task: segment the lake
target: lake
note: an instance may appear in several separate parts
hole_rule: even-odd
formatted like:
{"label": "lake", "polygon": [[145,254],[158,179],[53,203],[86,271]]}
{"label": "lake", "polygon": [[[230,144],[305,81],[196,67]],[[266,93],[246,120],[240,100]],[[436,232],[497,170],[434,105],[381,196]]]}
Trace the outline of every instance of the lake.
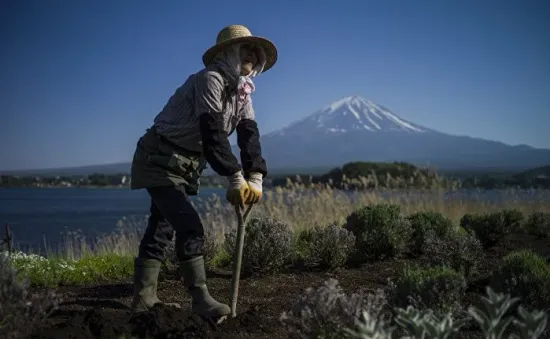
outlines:
{"label": "lake", "polygon": [[[113,232],[118,221],[123,217],[143,219],[149,212],[149,197],[145,190],[134,191],[127,189],[50,188],[0,188],[0,224],[9,223],[14,234],[14,239],[20,247],[43,246],[45,241],[50,246],[54,246],[60,239],[61,233],[67,230],[81,230],[90,235]],[[516,191],[515,199],[527,200],[550,201],[550,191],[539,191],[535,194],[531,191]],[[213,194],[224,195],[224,189],[218,188],[202,188],[199,196],[190,198],[195,201],[198,197],[207,198]],[[498,191],[486,191],[482,193],[487,200],[495,201],[510,198]],[[469,192],[448,193],[448,197],[454,197],[458,195],[463,198],[467,198]]]}
{"label": "lake", "polygon": [[[91,234],[109,233],[114,230],[117,222],[123,217],[133,217],[142,218],[149,213],[149,196],[145,190],[115,189],[69,188],[0,188],[0,221],[2,228],[1,235],[3,236],[3,225],[8,222],[14,234],[14,239],[21,247],[32,246],[42,246],[45,238],[49,245],[54,245],[60,238],[60,234],[68,229],[73,230],[82,230],[86,233]],[[214,193],[219,194],[224,193],[224,189],[214,188],[201,188],[199,196],[190,198],[194,200],[198,197],[209,197]]]}

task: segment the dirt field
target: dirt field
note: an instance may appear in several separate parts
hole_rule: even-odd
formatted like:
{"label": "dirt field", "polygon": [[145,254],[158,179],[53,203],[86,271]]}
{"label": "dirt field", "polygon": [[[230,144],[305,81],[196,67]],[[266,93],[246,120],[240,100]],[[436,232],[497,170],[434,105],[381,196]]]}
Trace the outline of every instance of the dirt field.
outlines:
{"label": "dirt field", "polygon": [[[289,310],[296,297],[306,288],[319,286],[322,282],[331,277],[339,280],[345,291],[349,293],[365,287],[372,290],[386,286],[388,278],[393,277],[406,261],[406,259],[367,264],[355,269],[343,269],[330,273],[322,272],[291,270],[277,275],[257,278],[251,277],[241,279],[237,318],[230,319],[218,326],[191,315],[188,311],[189,300],[180,281],[161,281],[159,288],[159,297],[165,302],[179,302],[185,306],[182,311],[161,306],[147,314],[132,316],[128,309],[133,289],[131,283],[74,288],[59,288],[65,301],[31,338],[120,338],[123,333],[131,333],[138,337],[165,338],[288,338],[287,334],[279,324],[279,317],[282,312]],[[550,243],[549,239],[539,240],[523,235],[514,235],[487,251],[482,270],[486,274],[492,267],[496,267],[503,256],[515,249],[530,248],[550,259]],[[221,301],[229,300],[231,275],[211,274],[208,283],[211,293]],[[466,298],[466,302],[477,299],[477,294],[483,294],[486,281],[482,278],[475,281],[470,281]],[[462,333],[460,338],[480,338],[479,333],[472,330]]]}

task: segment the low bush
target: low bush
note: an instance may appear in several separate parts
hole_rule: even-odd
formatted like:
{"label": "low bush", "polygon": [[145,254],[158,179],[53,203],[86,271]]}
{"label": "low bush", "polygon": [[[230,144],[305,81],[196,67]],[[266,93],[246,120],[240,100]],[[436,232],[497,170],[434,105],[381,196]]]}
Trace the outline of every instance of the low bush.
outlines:
{"label": "low bush", "polygon": [[422,247],[426,238],[427,233],[431,231],[436,235],[441,237],[452,231],[454,227],[452,222],[449,218],[438,212],[418,212],[409,216],[408,218],[411,223],[412,231],[412,248],[414,253],[418,254],[422,253]]}
{"label": "low bush", "polygon": [[346,329],[354,327],[360,316],[364,313],[368,314],[371,321],[371,331],[376,332],[382,331],[388,321],[385,312],[387,304],[383,291],[379,290],[373,294],[356,294],[346,295],[336,279],[330,279],[317,289],[309,288],[298,299],[289,312],[283,312],[280,318],[282,324],[288,332],[290,338],[302,339],[317,338],[343,338],[346,334]]}
{"label": "low bush", "polygon": [[546,309],[550,307],[550,264],[545,261],[545,259],[530,251],[523,250],[513,252],[505,257],[502,264],[493,273],[491,279],[491,285],[495,291],[509,294],[513,297],[521,298],[522,302],[528,307]]}
{"label": "low bush", "polygon": [[466,282],[463,275],[448,267],[430,267],[426,268],[406,266],[398,277],[394,281],[390,282],[389,291],[390,300],[395,307],[404,308],[410,305],[422,309],[429,308],[438,314],[453,313],[461,308],[461,302],[465,294],[466,286]]}
{"label": "low bush", "polygon": [[[274,273],[284,266],[290,258],[292,247],[292,229],[287,223],[268,218],[260,218],[256,217],[250,219],[247,223],[246,228],[242,261],[242,271],[245,273]],[[227,253],[233,254],[235,248],[237,236],[237,230],[233,230],[226,235],[224,244],[224,248]]]}
{"label": "low bush", "polygon": [[524,225],[525,232],[536,237],[541,238],[550,238],[550,213],[546,212],[534,212],[529,215],[527,220]]}
{"label": "low bush", "polygon": [[332,269],[342,267],[346,262],[350,254],[354,251],[355,241],[355,237],[351,232],[336,224],[331,224],[327,226],[321,226],[317,225],[309,229],[302,231],[298,237],[297,244],[301,251],[301,255],[307,264],[312,265],[317,265],[323,269]]}
{"label": "low bush", "polygon": [[394,257],[405,251],[410,240],[412,231],[410,221],[401,215],[400,209],[399,205],[387,204],[378,204],[364,207],[351,213],[346,220],[345,228],[353,233],[356,238],[356,249],[359,256],[364,260],[372,258],[376,259]]}
{"label": "low bush", "polygon": [[479,215],[467,214],[462,217],[460,223],[462,227],[476,235],[481,242],[484,248],[488,248],[493,246],[503,238],[512,233],[519,231],[521,227],[521,220],[523,220],[523,215],[519,212],[515,210],[504,210],[502,211],[489,214]]}
{"label": "low bush", "polygon": [[0,337],[5,338],[13,338],[24,337],[34,331],[36,325],[43,319],[49,316],[58,306],[60,299],[53,291],[41,296],[30,295],[28,291],[29,283],[27,279],[19,274],[17,270],[11,265],[11,261],[8,253],[0,253]]}
{"label": "low bush", "polygon": [[433,231],[426,234],[426,238],[421,250],[425,255],[425,257],[430,264],[434,266],[447,266],[462,274],[467,278],[476,273],[483,257],[483,249],[479,240],[475,235],[462,231],[457,230],[441,235],[437,234]]}

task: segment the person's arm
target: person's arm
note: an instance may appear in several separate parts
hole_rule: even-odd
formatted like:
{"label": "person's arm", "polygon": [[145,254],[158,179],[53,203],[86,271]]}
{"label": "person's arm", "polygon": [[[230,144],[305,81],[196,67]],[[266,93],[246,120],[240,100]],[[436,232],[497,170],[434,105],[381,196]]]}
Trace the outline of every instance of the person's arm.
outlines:
{"label": "person's arm", "polygon": [[226,133],[224,129],[224,120],[223,101],[224,81],[220,74],[215,72],[205,72],[200,75],[196,85],[195,108],[196,112],[199,116],[203,151],[205,158],[215,172],[222,176],[228,177],[240,172],[241,168],[238,163],[237,159],[232,152],[230,144]]}
{"label": "person's arm", "polygon": [[240,149],[240,153],[241,161],[245,177],[249,177],[251,173],[261,174],[262,179],[267,175],[267,167],[265,159],[263,158],[260,140],[260,135],[257,123],[255,120],[254,111],[251,100],[249,100],[248,104],[244,107],[242,113],[241,111],[242,118],[239,122],[236,129],[237,133],[237,142]]}

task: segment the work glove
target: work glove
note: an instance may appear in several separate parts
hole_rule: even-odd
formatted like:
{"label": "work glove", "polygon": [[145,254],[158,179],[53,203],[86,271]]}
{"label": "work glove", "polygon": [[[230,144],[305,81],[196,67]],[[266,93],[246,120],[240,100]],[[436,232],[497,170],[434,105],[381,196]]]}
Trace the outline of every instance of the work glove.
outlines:
{"label": "work glove", "polygon": [[236,206],[238,205],[243,208],[250,195],[250,190],[249,186],[243,176],[241,170],[233,175],[228,177],[229,184],[226,193],[226,198],[232,205]]}
{"label": "work glove", "polygon": [[246,200],[246,204],[254,204],[258,202],[261,198],[262,196],[262,189],[263,177],[261,173],[251,173],[248,181],[247,181],[250,191],[250,193],[248,199]]}

